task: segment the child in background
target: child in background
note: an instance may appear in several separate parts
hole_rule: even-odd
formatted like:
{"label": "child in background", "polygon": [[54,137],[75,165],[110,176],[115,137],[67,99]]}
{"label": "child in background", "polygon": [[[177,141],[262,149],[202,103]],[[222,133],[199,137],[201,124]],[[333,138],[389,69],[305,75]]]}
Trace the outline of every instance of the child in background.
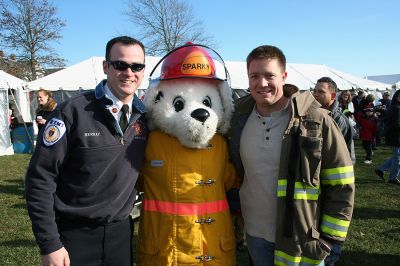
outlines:
{"label": "child in background", "polygon": [[360,126],[359,136],[363,146],[366,152],[366,156],[364,162],[366,164],[372,164],[372,159],[373,151],[372,151],[375,139],[376,134],[378,129],[378,121],[377,117],[374,112],[374,108],[371,106],[365,106],[362,112],[357,113],[357,121]]}

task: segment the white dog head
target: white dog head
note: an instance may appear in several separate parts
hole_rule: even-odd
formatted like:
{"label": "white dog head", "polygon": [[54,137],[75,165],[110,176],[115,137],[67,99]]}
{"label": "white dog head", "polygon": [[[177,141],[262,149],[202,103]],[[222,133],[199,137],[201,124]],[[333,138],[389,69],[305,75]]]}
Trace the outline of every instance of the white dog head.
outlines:
{"label": "white dog head", "polygon": [[144,101],[148,111],[147,115],[149,123],[150,129],[157,128],[164,132],[177,138],[184,146],[192,148],[206,148],[211,138],[218,132],[223,134],[227,131],[233,111],[233,107],[231,90],[227,82],[216,80],[196,78],[182,78],[184,79],[162,80],[156,80],[152,82],[146,92]]}

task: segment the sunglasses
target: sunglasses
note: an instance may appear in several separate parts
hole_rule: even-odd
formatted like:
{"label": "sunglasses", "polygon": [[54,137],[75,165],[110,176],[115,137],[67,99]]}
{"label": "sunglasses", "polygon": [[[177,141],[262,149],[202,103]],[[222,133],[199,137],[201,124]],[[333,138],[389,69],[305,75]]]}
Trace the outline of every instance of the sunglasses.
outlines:
{"label": "sunglasses", "polygon": [[118,60],[116,61],[107,61],[108,64],[113,66],[114,68],[115,69],[119,71],[124,71],[129,68],[130,68],[132,72],[138,72],[144,69],[145,65],[146,64],[135,63],[129,64],[123,61],[118,61]]}

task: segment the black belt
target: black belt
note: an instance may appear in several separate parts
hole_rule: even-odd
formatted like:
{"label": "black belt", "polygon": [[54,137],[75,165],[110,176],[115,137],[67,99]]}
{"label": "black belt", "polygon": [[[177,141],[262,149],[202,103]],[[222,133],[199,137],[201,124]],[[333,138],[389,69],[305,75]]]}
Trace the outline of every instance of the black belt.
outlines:
{"label": "black belt", "polygon": [[110,221],[106,221],[99,219],[93,219],[82,217],[72,216],[61,214],[57,214],[56,217],[56,222],[59,227],[68,228],[89,227],[94,227],[105,226],[114,225],[121,222],[125,221],[127,218],[117,219]]}

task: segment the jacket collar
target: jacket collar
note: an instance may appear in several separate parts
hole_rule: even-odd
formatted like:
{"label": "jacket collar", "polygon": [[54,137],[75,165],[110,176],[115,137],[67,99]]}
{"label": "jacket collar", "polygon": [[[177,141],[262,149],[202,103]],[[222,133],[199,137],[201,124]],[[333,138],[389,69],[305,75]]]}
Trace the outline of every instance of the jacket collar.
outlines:
{"label": "jacket collar", "polygon": [[[107,81],[108,80],[104,79],[96,86],[95,91],[95,96],[98,101],[102,104],[104,108],[107,108],[113,105],[113,101],[105,94],[105,86]],[[135,93],[132,103],[132,110],[134,113],[136,108],[136,112],[141,114],[146,113],[146,109],[144,105],[140,99],[138,98],[136,94]]]}
{"label": "jacket collar", "polygon": [[237,112],[239,115],[246,114],[250,114],[253,110],[255,103],[254,99],[252,98],[251,94],[249,94],[245,96],[240,98],[235,101],[235,106],[240,106],[240,110],[239,108],[237,109],[235,108]]}
{"label": "jacket collar", "polygon": [[310,110],[311,109],[320,108],[321,106],[318,102],[313,96],[310,91],[305,91],[301,93],[299,92],[295,93],[292,97],[293,100],[291,101],[292,107],[293,112],[294,112],[299,116],[301,117],[307,115]]}

